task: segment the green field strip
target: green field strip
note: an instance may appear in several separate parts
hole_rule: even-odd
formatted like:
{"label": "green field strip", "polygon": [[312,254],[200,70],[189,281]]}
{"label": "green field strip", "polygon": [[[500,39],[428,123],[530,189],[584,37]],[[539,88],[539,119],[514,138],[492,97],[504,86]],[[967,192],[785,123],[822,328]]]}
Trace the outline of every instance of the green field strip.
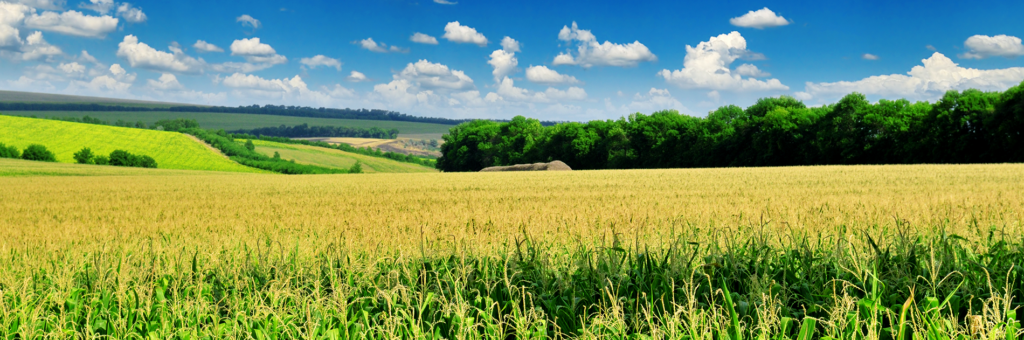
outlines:
{"label": "green field strip", "polygon": [[258,140],[252,141],[256,146],[256,151],[271,157],[275,152],[279,153],[282,159],[293,160],[297,163],[315,165],[333,168],[347,169],[359,161],[362,165],[363,171],[369,173],[403,173],[426,172],[436,172],[435,169],[415,164],[396,161],[384,158],[363,155],[332,149],[306,145],[288,144]]}

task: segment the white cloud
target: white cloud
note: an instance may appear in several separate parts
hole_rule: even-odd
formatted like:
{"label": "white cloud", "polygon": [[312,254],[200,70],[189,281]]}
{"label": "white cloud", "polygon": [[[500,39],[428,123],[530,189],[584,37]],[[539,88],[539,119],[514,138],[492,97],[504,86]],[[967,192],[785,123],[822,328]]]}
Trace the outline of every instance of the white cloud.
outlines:
{"label": "white cloud", "polygon": [[575,77],[558,73],[557,71],[550,69],[542,65],[540,66],[531,66],[526,69],[526,78],[531,82],[550,85],[569,84],[574,84],[579,82]]}
{"label": "white cloud", "polygon": [[446,0],[434,0],[432,1],[439,4],[450,5],[454,5],[458,3]]}
{"label": "white cloud", "polygon": [[417,43],[433,45],[437,45],[439,43],[435,37],[419,32],[417,32],[410,37],[410,41]]}
{"label": "white cloud", "polygon": [[395,46],[389,46],[383,43],[377,43],[371,38],[370,38],[352,42],[361,46],[360,47],[373,52],[382,53],[395,52],[402,53],[406,53],[409,51],[407,48],[403,48]]}
{"label": "white cloud", "polygon": [[20,37],[20,31],[16,28],[6,25],[0,25],[0,48],[16,48],[22,45],[22,41]]}
{"label": "white cloud", "polygon": [[750,64],[742,64],[736,68],[736,73],[741,76],[744,76],[756,78],[763,77],[767,77],[771,76],[771,74],[763,71],[758,68],[754,65]]}
{"label": "white cloud", "polygon": [[88,3],[84,2],[79,4],[79,8],[87,9],[92,10],[101,14],[107,14],[115,5],[113,0],[90,0]]}
{"label": "white cloud", "polygon": [[484,35],[477,32],[475,28],[462,25],[457,21],[447,23],[444,29],[445,33],[442,37],[452,42],[459,43],[470,43],[478,45],[482,47],[487,45],[488,41]]}
{"label": "white cloud", "polygon": [[163,91],[174,90],[179,90],[184,88],[178,81],[174,75],[169,73],[164,73],[156,80],[152,79],[148,79],[147,83],[149,87],[155,90]]}
{"label": "white cloud", "polygon": [[356,71],[351,71],[349,76],[346,79],[351,82],[360,82],[370,80],[363,73]]}
{"label": "white cloud", "polygon": [[131,95],[128,91],[132,84],[127,82],[123,82],[107,75],[103,75],[94,78],[89,82],[74,80],[70,81],[67,92],[75,94],[86,94],[106,96],[126,97]]}
{"label": "white cloud", "polygon": [[906,75],[898,74],[873,76],[854,82],[845,81],[826,83],[806,83],[805,92],[817,99],[830,99],[853,92],[859,92],[863,94],[906,98],[912,100],[933,100],[939,98],[948,90],[963,90],[972,88],[987,91],[1002,91],[1021,82],[1024,78],[1024,67],[1015,67],[1003,69],[982,70],[960,67],[941,53],[935,52],[932,56],[921,61],[923,65],[914,66]]}
{"label": "white cloud", "polygon": [[881,59],[876,55],[875,55],[868,53],[864,53],[866,54],[862,54],[861,58],[865,60],[876,60]]}
{"label": "white cloud", "polygon": [[682,112],[690,112],[683,104],[673,97],[668,89],[658,89],[652,87],[646,94],[636,93],[630,103],[618,109],[622,114],[626,114],[638,112],[654,112],[659,110],[672,109]]}
{"label": "white cloud", "polygon": [[61,63],[59,66],[60,69],[69,74],[83,74],[86,69],[84,65],[79,64],[76,62],[69,63]]}
{"label": "white cloud", "polygon": [[102,65],[99,61],[85,50],[82,50],[81,54],[79,55],[78,59],[84,62],[92,63],[98,65]]}
{"label": "white cloud", "polygon": [[224,52],[223,49],[213,44],[207,42],[203,40],[197,40],[197,42],[191,46],[198,52]]}
{"label": "white cloud", "polygon": [[938,50],[934,47],[935,46],[928,44],[930,45],[926,45],[925,48],[929,50],[934,52]]}
{"label": "white cloud", "polygon": [[244,57],[248,63],[266,64],[267,66],[272,65],[282,64],[287,62],[287,58],[276,53],[276,50],[269,45],[261,42],[259,37],[236,40],[230,45],[231,55]]}
{"label": "white cloud", "polygon": [[450,69],[448,66],[438,63],[431,63],[423,58],[415,63],[410,63],[399,73],[394,76],[396,80],[400,79],[409,81],[417,87],[433,90],[466,90],[475,88],[473,80],[462,71]]}
{"label": "white cloud", "polygon": [[261,28],[261,22],[258,20],[247,14],[244,14],[236,18],[236,22],[242,23],[243,27],[247,25],[251,27],[254,31],[257,29]]}
{"label": "white cloud", "polygon": [[770,27],[784,26],[790,24],[788,20],[778,15],[766,7],[756,11],[750,11],[746,14],[742,16],[730,19],[730,24],[735,26],[759,29]]}
{"label": "white cloud", "polygon": [[310,58],[304,58],[300,59],[300,63],[306,67],[313,69],[320,66],[336,68],[339,72],[341,69],[342,63],[337,59],[332,58],[321,55],[317,55]]}
{"label": "white cloud", "polygon": [[968,51],[959,55],[960,58],[971,59],[981,59],[998,56],[1009,58],[1024,56],[1024,46],[1021,39],[1015,36],[999,35],[995,36],[975,35],[970,37],[965,41],[964,46]]}
{"label": "white cloud", "polygon": [[273,64],[267,63],[230,62],[226,62],[222,63],[209,65],[210,69],[215,72],[228,73],[249,73],[264,70],[274,66]]}
{"label": "white cloud", "polygon": [[21,23],[29,12],[33,9],[23,4],[3,2],[0,2],[0,26],[7,26],[10,28]]}
{"label": "white cloud", "polygon": [[[739,71],[735,72],[729,69],[729,65],[737,59],[749,53],[746,49],[746,40],[736,31],[727,34],[723,34],[700,43],[696,47],[686,46],[687,53],[684,59],[684,68],[672,71],[665,69],[657,73],[669,83],[685,88],[704,89],[724,91],[753,91],[786,90],[790,89],[777,79],[760,80],[752,78],[743,78]],[[751,71],[751,67],[744,67],[743,72]]]}
{"label": "white cloud", "polygon": [[109,69],[109,70],[113,75],[118,76],[122,76],[126,74],[127,73],[125,69],[118,64],[112,64]]}
{"label": "white cloud", "polygon": [[61,0],[15,0],[8,2],[14,3],[18,3],[26,5],[33,8],[47,10],[62,10],[67,1]]}
{"label": "white cloud", "polygon": [[227,77],[223,81],[223,85],[234,88],[258,90],[277,92],[296,92],[308,89],[306,83],[297,75],[290,79],[286,78],[282,79],[266,79],[253,75],[247,75],[239,73],[235,73]]}
{"label": "white cloud", "polygon": [[561,90],[549,87],[543,92],[534,92],[526,89],[515,87],[513,80],[505,76],[500,83],[496,92],[497,97],[491,96],[491,101],[550,103],[565,100],[573,100],[577,101],[587,99],[587,94],[584,89],[577,87],[571,87],[566,90]]}
{"label": "white cloud", "polygon": [[196,59],[181,53],[170,53],[157,50],[144,43],[138,41],[138,38],[133,35],[127,35],[119,45],[117,56],[126,59],[131,66],[162,72],[183,73],[189,73],[193,74],[200,73],[205,66],[205,62],[201,59]]}
{"label": "white cloud", "polygon": [[146,15],[141,8],[135,7],[128,3],[123,3],[118,6],[117,11],[117,15],[123,18],[130,23],[139,23],[144,22],[148,19]]}
{"label": "white cloud", "polygon": [[76,36],[96,38],[101,38],[117,29],[119,20],[108,15],[98,16],[93,16],[85,15],[78,11],[70,10],[59,14],[51,11],[46,11],[41,14],[32,14],[25,18],[24,23],[26,27],[55,32]]}
{"label": "white cloud", "polygon": [[507,52],[513,53],[516,52],[520,52],[520,43],[514,39],[508,36],[507,36],[502,39],[501,44],[502,48]]}
{"label": "white cloud", "polygon": [[36,31],[31,34],[25,39],[25,43],[21,48],[21,55],[23,60],[32,60],[47,59],[53,56],[62,54],[61,49],[46,42],[43,36],[42,32]]}
{"label": "white cloud", "polygon": [[495,82],[499,82],[500,79],[510,74],[514,73],[518,64],[518,61],[514,53],[503,50],[496,50],[491,53],[488,63],[493,67],[493,74]]}
{"label": "white cloud", "polygon": [[559,31],[558,39],[568,42],[578,41],[577,55],[575,57],[570,53],[559,54],[554,60],[554,65],[577,65],[587,68],[594,66],[607,66],[630,67],[635,66],[640,62],[656,61],[657,57],[644,45],[638,41],[627,44],[615,44],[608,41],[599,44],[595,36],[588,30],[579,29],[575,21],[571,27],[565,26]]}

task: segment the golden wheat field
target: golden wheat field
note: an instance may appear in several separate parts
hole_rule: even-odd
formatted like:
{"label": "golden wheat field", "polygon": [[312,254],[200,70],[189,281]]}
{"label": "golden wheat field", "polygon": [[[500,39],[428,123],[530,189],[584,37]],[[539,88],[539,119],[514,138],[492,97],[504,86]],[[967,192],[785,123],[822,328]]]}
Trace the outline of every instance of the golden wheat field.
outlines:
{"label": "golden wheat field", "polygon": [[631,334],[691,340],[781,335],[785,339],[830,337],[891,338],[932,331],[933,320],[954,320],[941,334],[971,335],[975,328],[1010,339],[1019,293],[1017,274],[1024,214],[1024,164],[983,165],[846,166],[555,172],[377,174],[299,176],[171,172],[99,173],[94,176],[42,176],[18,171],[0,180],[0,331],[20,339],[49,337],[178,338],[464,338],[624,338]]}

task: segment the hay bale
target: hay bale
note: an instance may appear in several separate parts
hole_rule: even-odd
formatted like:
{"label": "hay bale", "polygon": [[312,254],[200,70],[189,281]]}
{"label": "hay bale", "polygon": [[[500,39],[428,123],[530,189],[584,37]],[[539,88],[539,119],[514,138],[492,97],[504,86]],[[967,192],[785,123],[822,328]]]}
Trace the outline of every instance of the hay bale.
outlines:
{"label": "hay bale", "polygon": [[563,162],[557,160],[547,163],[520,164],[509,166],[495,166],[482,169],[481,172],[510,171],[570,171],[572,170],[568,165]]}

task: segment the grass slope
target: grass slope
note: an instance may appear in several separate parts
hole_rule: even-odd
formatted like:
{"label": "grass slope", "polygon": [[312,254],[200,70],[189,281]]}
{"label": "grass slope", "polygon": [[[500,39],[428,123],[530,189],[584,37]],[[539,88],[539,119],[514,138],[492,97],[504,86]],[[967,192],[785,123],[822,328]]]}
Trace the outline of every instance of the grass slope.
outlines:
{"label": "grass slope", "polygon": [[415,164],[400,162],[388,159],[357,154],[326,148],[311,146],[279,143],[259,140],[254,140],[256,151],[272,157],[277,151],[283,159],[294,160],[298,163],[315,165],[333,168],[348,169],[357,161],[361,162],[363,171],[369,173],[403,173],[426,172],[436,172],[435,169]]}
{"label": "grass slope", "polygon": [[394,128],[400,130],[400,137],[418,139],[440,139],[442,134],[447,133],[452,126],[439,124],[397,121],[359,120],[301,117],[247,114],[191,112],[123,112],[81,111],[8,111],[3,114],[27,117],[31,116],[42,117],[75,117],[80,118],[87,115],[92,117],[111,122],[119,120],[133,122],[142,121],[150,125],[158,120],[179,118],[194,119],[204,128],[213,129],[236,130],[285,125],[291,126],[305,123],[314,126],[340,126],[364,128],[377,127],[384,129],[390,129]]}
{"label": "grass slope", "polygon": [[74,164],[45,162],[0,158],[0,177],[62,176],[184,176],[207,175],[223,175],[228,176],[239,174],[232,172],[208,171],[160,169],[137,168],[129,167]]}
{"label": "grass slope", "polygon": [[115,150],[120,149],[133,153],[151,156],[157,161],[159,169],[203,170],[245,172],[260,172],[262,171],[238,164],[215,152],[206,146],[185,135],[179,133],[127,128],[5,116],[0,116],[0,142],[23,149],[31,144],[42,144],[54,153],[59,162],[74,163],[73,154],[84,147],[90,147],[96,155],[106,155]]}

